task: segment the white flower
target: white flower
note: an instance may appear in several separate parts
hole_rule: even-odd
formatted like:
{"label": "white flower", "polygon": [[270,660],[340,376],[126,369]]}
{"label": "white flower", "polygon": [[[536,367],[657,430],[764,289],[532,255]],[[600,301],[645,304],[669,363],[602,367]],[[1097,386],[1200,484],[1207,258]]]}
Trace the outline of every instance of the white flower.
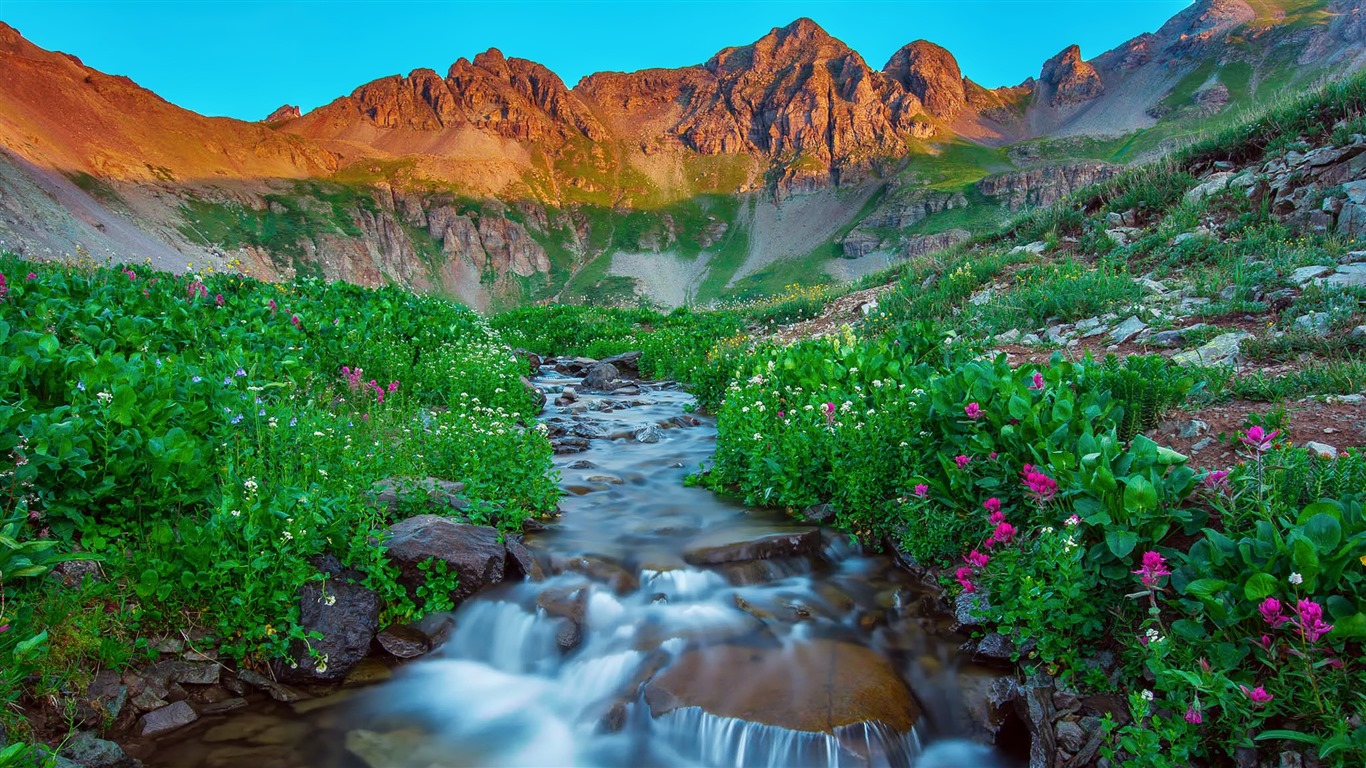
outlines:
{"label": "white flower", "polygon": [[240,510],[235,509],[230,511],[230,515],[234,517],[240,517],[241,513]]}
{"label": "white flower", "polygon": [[245,493],[248,497],[255,495],[258,489],[258,485],[254,478],[248,478],[243,484]]}
{"label": "white flower", "polygon": [[107,391],[102,391],[97,393],[97,397],[102,403],[107,405],[111,402],[113,398],[112,394]]}
{"label": "white flower", "polygon": [[1140,694],[1143,699],[1150,702],[1154,700],[1154,695],[1152,691],[1145,689]]}
{"label": "white flower", "polygon": [[763,435],[760,433],[755,432],[753,436],[754,440],[758,441],[763,439]]}
{"label": "white flower", "polygon": [[1288,580],[1290,584],[1294,585],[1298,585],[1303,582],[1303,578],[1300,574],[1296,572],[1292,572],[1290,575]]}

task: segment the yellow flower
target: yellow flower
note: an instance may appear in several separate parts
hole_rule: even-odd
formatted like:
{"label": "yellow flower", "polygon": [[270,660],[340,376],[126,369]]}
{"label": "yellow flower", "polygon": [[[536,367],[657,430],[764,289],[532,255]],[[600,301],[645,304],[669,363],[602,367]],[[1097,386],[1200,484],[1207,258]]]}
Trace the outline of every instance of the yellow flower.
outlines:
{"label": "yellow flower", "polygon": [[1360,561],[1364,567],[1365,565],[1366,567],[1366,555],[1362,555],[1364,556],[1361,556]]}

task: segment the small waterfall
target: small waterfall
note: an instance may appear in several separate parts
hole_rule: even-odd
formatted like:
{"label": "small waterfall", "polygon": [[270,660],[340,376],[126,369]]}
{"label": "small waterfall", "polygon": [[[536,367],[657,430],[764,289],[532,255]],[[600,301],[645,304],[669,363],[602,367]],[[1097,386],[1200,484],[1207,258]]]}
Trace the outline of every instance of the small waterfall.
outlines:
{"label": "small waterfall", "polygon": [[444,657],[480,661],[499,671],[515,674],[544,671],[558,659],[554,624],[514,603],[501,601],[473,601],[462,609],[458,626],[440,653]]}
{"label": "small waterfall", "polygon": [[655,719],[657,732],[682,756],[709,766],[734,766],[738,768],[792,768],[802,766],[878,768],[909,765],[920,750],[919,736],[913,731],[900,735],[877,723],[863,723],[840,728],[833,734],[797,731],[710,714],[695,706],[673,710]]}

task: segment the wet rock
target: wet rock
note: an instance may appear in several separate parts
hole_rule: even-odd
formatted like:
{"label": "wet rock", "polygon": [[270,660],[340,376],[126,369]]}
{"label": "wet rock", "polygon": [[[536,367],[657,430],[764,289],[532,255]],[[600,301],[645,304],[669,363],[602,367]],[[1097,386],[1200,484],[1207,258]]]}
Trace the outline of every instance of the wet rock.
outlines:
{"label": "wet rock", "polygon": [[667,422],[671,425],[682,428],[696,427],[702,423],[700,419],[690,414],[682,414],[671,417]]}
{"label": "wet rock", "polygon": [[610,485],[619,485],[623,484],[623,480],[621,478],[614,475],[603,475],[593,475],[586,478],[587,482],[607,484]]}
{"label": "wet rock", "polygon": [[611,393],[616,396],[636,396],[641,394],[643,390],[638,384],[625,384],[623,385],[618,385]]}
{"label": "wet rock", "polygon": [[555,405],[560,406],[564,406],[576,402],[580,399],[578,392],[572,387],[566,386],[561,392],[555,401]]}
{"label": "wet rock", "polygon": [[550,441],[555,454],[565,454],[581,452],[588,449],[589,443],[587,438],[572,436],[565,436],[567,437],[555,438]]}
{"label": "wet rock", "polygon": [[835,511],[833,505],[828,503],[824,503],[807,507],[802,514],[804,519],[809,522],[818,523],[823,523],[831,519],[834,515]]}
{"label": "wet rock", "polygon": [[960,628],[968,628],[979,626],[988,612],[986,598],[978,593],[961,593],[955,598],[954,609],[955,621]]}
{"label": "wet rock", "polygon": [[197,720],[198,716],[188,703],[180,701],[144,714],[139,720],[136,727],[136,734],[146,737],[156,736],[176,730]]}
{"label": "wet rock", "polygon": [[608,436],[604,428],[594,421],[584,420],[576,420],[571,429],[574,435],[589,439],[598,439]]}
{"label": "wet rock", "polygon": [[598,361],[591,358],[579,357],[577,358],[560,358],[556,359],[554,368],[557,372],[570,377],[581,377]]}
{"label": "wet rock", "polygon": [[144,670],[143,675],[150,683],[154,681],[164,686],[168,686],[172,683],[185,683],[197,685],[211,685],[219,682],[221,667],[216,663],[210,662],[198,663],[179,660],[167,660],[159,662]]}
{"label": "wet rock", "polygon": [[601,363],[612,365],[621,377],[635,379],[640,379],[639,362],[642,356],[642,351],[630,351],[601,359]]}
{"label": "wet rock", "polygon": [[637,575],[617,564],[601,558],[592,556],[566,557],[553,557],[551,559],[551,571],[558,573],[570,571],[582,574],[595,581],[607,584],[618,594],[626,594],[639,588],[639,579]]}
{"label": "wet rock", "polygon": [[522,376],[518,378],[521,385],[532,397],[538,411],[544,408],[547,401],[547,397],[544,391],[537,387],[527,376]]}
{"label": "wet rock", "polygon": [[463,524],[436,515],[420,515],[400,522],[390,528],[384,546],[388,557],[400,570],[400,582],[415,592],[418,586],[426,583],[426,575],[419,566],[434,558],[445,562],[449,573],[457,575],[460,582],[450,596],[458,603],[483,587],[502,581],[505,570],[506,548],[499,540],[498,531],[492,527]]}
{"label": "wet rock", "polygon": [[167,706],[168,702],[160,695],[150,689],[146,689],[134,695],[130,700],[134,707],[143,712],[155,710]]}
{"label": "wet rock", "polygon": [[714,565],[746,561],[807,556],[819,553],[821,541],[819,530],[812,528],[757,536],[746,540],[724,542],[704,541],[691,543],[683,552],[684,560],[693,565]]}
{"label": "wet rock", "polygon": [[600,466],[590,460],[577,460],[566,465],[566,469],[580,470],[591,469],[595,469]]}
{"label": "wet rock", "polygon": [[375,638],[379,645],[388,653],[396,658],[405,659],[415,658],[424,654],[430,650],[429,640],[425,634],[410,625],[398,624],[389,626],[377,634]]}
{"label": "wet rock", "polygon": [[696,706],[713,715],[736,718],[800,731],[829,733],[842,726],[865,722],[880,722],[900,733],[908,731],[919,718],[920,710],[900,676],[881,654],[861,646],[824,639],[818,639],[786,649],[722,644],[689,651],[645,686],[645,700],[655,716],[683,707]]}
{"label": "wet rock", "polygon": [[546,575],[540,563],[536,558],[526,547],[519,536],[508,535],[505,539],[505,546],[507,553],[507,558],[505,564],[505,579],[510,580],[520,580],[543,581]]}
{"label": "wet rock", "polygon": [[1074,754],[1080,752],[1086,742],[1086,735],[1078,723],[1068,720],[1063,720],[1058,722],[1055,728],[1055,734],[1058,746]]}
{"label": "wet rock", "polygon": [[200,709],[202,715],[211,715],[222,714],[244,708],[249,704],[246,699],[239,697],[233,697],[211,704],[206,705]]}
{"label": "wet rock", "polygon": [[534,376],[538,374],[541,366],[544,362],[542,356],[521,348],[517,348],[512,351],[513,356],[523,360],[527,363],[528,369],[527,371],[528,375]]}
{"label": "wet rock", "polygon": [[1010,664],[1016,650],[1014,643],[1008,638],[998,632],[990,632],[978,642],[974,656],[975,660],[991,662],[999,664]]}
{"label": "wet rock", "polygon": [[435,514],[458,516],[468,507],[468,502],[462,497],[466,488],[465,484],[432,477],[419,478],[386,478],[376,482],[371,493],[375,506],[390,515],[396,515],[404,503],[420,508],[424,507]]}
{"label": "wet rock", "polygon": [[659,427],[652,424],[641,426],[633,431],[632,437],[636,442],[649,444],[659,442],[663,435]]}
{"label": "wet rock", "polygon": [[291,703],[304,699],[304,695],[291,687],[275,681],[249,669],[239,669],[236,676],[241,682],[264,691],[274,700],[286,703]]}
{"label": "wet rock", "polygon": [[596,363],[586,372],[581,385],[585,391],[589,391],[610,393],[619,386],[619,373],[616,367],[609,363]]}
{"label": "wet rock", "polygon": [[555,635],[557,647],[564,653],[568,653],[578,647],[582,638],[582,630],[580,622],[567,618],[561,618],[557,626]]}
{"label": "wet rock", "polygon": [[116,743],[98,738],[91,732],[79,732],[70,738],[60,749],[59,755],[72,760],[87,768],[132,768],[141,764],[127,756],[123,749]]}
{"label": "wet rock", "polygon": [[275,663],[276,678],[287,683],[329,682],[344,679],[347,673],[367,655],[378,626],[380,603],[377,594],[362,585],[363,575],[356,571],[343,568],[334,557],[326,556],[316,564],[327,577],[321,581],[310,581],[299,588],[300,622],[305,631],[318,633],[321,637],[292,647],[293,664]]}

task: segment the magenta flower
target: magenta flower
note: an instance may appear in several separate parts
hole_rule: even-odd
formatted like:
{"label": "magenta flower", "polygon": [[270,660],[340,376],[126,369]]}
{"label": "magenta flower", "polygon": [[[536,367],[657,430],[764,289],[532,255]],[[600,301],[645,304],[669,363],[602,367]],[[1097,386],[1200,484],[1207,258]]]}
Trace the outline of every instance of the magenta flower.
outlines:
{"label": "magenta flower", "polygon": [[1025,464],[1022,471],[1023,482],[1031,496],[1041,503],[1046,503],[1056,496],[1058,489],[1057,481],[1038,470],[1032,465]]}
{"label": "magenta flower", "polygon": [[781,410],[780,409],[777,413],[777,417],[782,420],[785,416],[785,411]]}
{"label": "magenta flower", "polygon": [[35,272],[31,272],[27,274],[26,279],[29,281],[36,280],[38,276]]}
{"label": "magenta flower", "polygon": [[1262,453],[1271,449],[1274,440],[1279,434],[1279,430],[1274,430],[1268,433],[1261,426],[1253,426],[1246,430],[1241,438],[1241,442],[1248,446],[1258,453]]}
{"label": "magenta flower", "polygon": [[1269,635],[1263,634],[1260,639],[1259,643],[1263,649],[1269,652],[1271,650],[1273,641]]}
{"label": "magenta flower", "polygon": [[4,300],[9,290],[7,281],[3,273],[0,273],[0,300]]}
{"label": "magenta flower", "polygon": [[1240,689],[1255,705],[1262,706],[1272,701],[1274,697],[1270,694],[1261,686],[1250,689],[1244,685],[1239,685]]}
{"label": "magenta flower", "polygon": [[974,549],[965,557],[965,561],[971,566],[975,568],[983,568],[988,564],[990,559],[988,555],[981,553]]}
{"label": "magenta flower", "polygon": [[969,567],[965,566],[957,569],[955,578],[962,587],[965,593],[971,593],[976,591],[976,587],[971,580],[973,573],[973,569]]}
{"label": "magenta flower", "polygon": [[998,525],[1006,521],[1006,517],[1002,511],[996,510],[989,515],[989,522],[994,525]]}
{"label": "magenta flower", "polygon": [[1309,643],[1316,643],[1324,635],[1332,631],[1333,626],[1323,623],[1323,607],[1311,600],[1301,599],[1296,604],[1297,621],[1295,622]]}
{"label": "magenta flower", "polygon": [[223,307],[225,304],[225,299],[221,293],[215,295],[215,303],[217,307]]}
{"label": "magenta flower", "polygon": [[1045,387],[1044,378],[1041,372],[1036,371],[1033,375],[1031,384],[1028,388],[1035,391],[1042,391]]}
{"label": "magenta flower", "polygon": [[268,300],[268,306],[272,313],[273,314],[277,311],[277,302],[273,299]]}
{"label": "magenta flower", "polygon": [[291,324],[297,329],[301,329],[302,322],[297,315],[291,315]]}
{"label": "magenta flower", "polygon": [[918,484],[914,486],[914,495],[923,498],[928,495],[928,486],[924,484]]}
{"label": "magenta flower", "polygon": [[989,460],[994,460],[998,458],[998,453],[994,451],[990,453],[989,454],[988,456]]}
{"label": "magenta flower", "polygon": [[998,543],[1005,544],[1013,540],[1017,530],[1013,525],[1007,522],[1000,522],[986,542],[986,546],[990,548]]}
{"label": "magenta flower", "polygon": [[1065,525],[1069,527],[1074,527],[1080,524],[1081,520],[1077,514],[1072,514],[1074,515],[1069,516],[1065,522]]}
{"label": "magenta flower", "polygon": [[1195,704],[1192,704],[1187,710],[1184,717],[1187,722],[1194,725],[1198,725],[1202,723],[1202,714]]}
{"label": "magenta flower", "polygon": [[1227,490],[1229,486],[1228,479],[1230,472],[1227,470],[1209,471],[1203,478],[1203,483],[1206,488],[1212,490]]}
{"label": "magenta flower", "polygon": [[976,420],[983,415],[980,406],[977,402],[971,402],[965,406],[964,411],[966,416],[970,419]]}
{"label": "magenta flower", "polygon": [[998,513],[1001,508],[1001,503],[999,499],[995,497],[992,497],[983,502],[983,507],[990,513]]}
{"label": "magenta flower", "polygon": [[954,460],[960,470],[966,468],[971,461],[971,458],[965,455],[956,455]]}
{"label": "magenta flower", "polygon": [[836,407],[833,402],[827,402],[822,405],[825,412],[826,419],[828,425],[833,425],[835,419]]}
{"label": "magenta flower", "polygon": [[394,380],[389,383],[388,388],[388,393],[393,393],[397,391],[399,387],[399,383],[395,380]]}
{"label": "magenta flower", "polygon": [[1156,587],[1162,578],[1170,575],[1171,571],[1166,568],[1166,562],[1164,557],[1155,551],[1146,551],[1142,557],[1142,568],[1131,573],[1140,575],[1140,580],[1143,585],[1152,588]]}
{"label": "magenta flower", "polygon": [[1290,620],[1282,612],[1282,605],[1278,599],[1272,597],[1268,597],[1259,605],[1259,611],[1266,622],[1274,627],[1278,627]]}
{"label": "magenta flower", "polygon": [[10,628],[10,626],[7,622],[6,624],[0,625],[0,633],[7,632]]}

